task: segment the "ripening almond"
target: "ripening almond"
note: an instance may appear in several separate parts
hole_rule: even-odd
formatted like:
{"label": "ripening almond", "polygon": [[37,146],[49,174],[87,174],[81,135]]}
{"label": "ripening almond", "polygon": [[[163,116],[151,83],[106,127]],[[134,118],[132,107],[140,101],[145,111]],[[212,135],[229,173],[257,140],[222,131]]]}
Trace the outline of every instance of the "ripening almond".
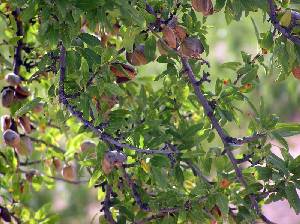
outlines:
{"label": "ripening almond", "polygon": [[9,73],[5,75],[5,79],[8,84],[12,86],[16,86],[20,84],[21,82],[21,78],[17,75],[15,73],[11,72],[12,73]]}
{"label": "ripening almond", "polygon": [[136,74],[136,72],[134,68],[132,66],[121,63],[112,63],[110,67],[111,72],[116,76],[116,82],[118,83],[122,83],[127,82],[135,78]]}
{"label": "ripening almond", "polygon": [[192,0],[192,6],[195,11],[203,13],[204,16],[207,16],[213,14],[213,5],[211,0]]}
{"label": "ripening almond", "polygon": [[25,87],[23,87],[19,85],[15,88],[15,96],[16,98],[21,100],[25,99],[29,96],[31,95],[29,90]]}
{"label": "ripening almond", "polygon": [[179,41],[180,42],[185,41],[183,40],[187,37],[187,33],[184,27],[177,25],[176,25],[174,29],[175,34],[177,38]]}
{"label": "ripening almond", "polygon": [[76,175],[75,174],[75,170],[73,166],[71,165],[65,165],[62,170],[62,175],[64,178],[65,179],[71,181],[75,180]]}
{"label": "ripening almond", "polygon": [[300,66],[297,66],[292,69],[292,73],[295,78],[300,80]]}
{"label": "ripening almond", "polygon": [[113,168],[113,166],[107,158],[108,157],[104,157],[101,164],[103,173],[107,175],[110,173],[111,173],[111,172]]}
{"label": "ripening almond", "polygon": [[19,145],[15,147],[15,149],[17,153],[18,154],[23,156],[27,156],[31,154],[32,153],[34,149],[33,144],[31,140],[28,136],[21,136],[20,139],[20,143]]}
{"label": "ripening almond", "polygon": [[8,115],[4,115],[2,116],[1,117],[1,128],[2,132],[3,132],[10,128],[11,124],[11,117]]}
{"label": "ripening almond", "polygon": [[31,123],[29,117],[25,115],[23,115],[23,116],[19,118],[19,122],[22,128],[26,134],[30,134],[32,130],[31,125]]}
{"label": "ripening almond", "polygon": [[112,34],[114,35],[118,35],[120,31],[121,25],[120,27],[119,23],[115,23],[113,26],[113,29]]}
{"label": "ripening almond", "polygon": [[169,47],[175,49],[177,45],[176,40],[176,36],[174,32],[170,27],[166,26],[164,26],[162,30],[163,36],[163,38]]}
{"label": "ripening almond", "polygon": [[181,44],[180,49],[180,51],[183,56],[197,58],[201,55],[200,54],[204,52],[204,48],[200,40],[196,38],[191,37],[187,37]]}
{"label": "ripening almond", "polygon": [[139,46],[135,47],[132,53],[126,52],[126,58],[129,63],[135,66],[138,66],[147,64],[148,62],[145,55],[144,50],[144,45],[137,45]]}
{"label": "ripening almond", "polygon": [[10,88],[6,88],[2,90],[1,98],[2,100],[2,105],[3,107],[7,107],[7,108],[11,107],[14,102],[15,102],[14,97],[14,90]]}
{"label": "ripening almond", "polygon": [[60,172],[62,170],[63,166],[61,160],[57,158],[53,158],[53,160],[52,161],[55,168],[57,172]]}
{"label": "ripening almond", "polygon": [[3,139],[6,145],[13,147],[16,147],[20,145],[20,137],[18,133],[10,129],[6,130],[3,134]]}
{"label": "ripening almond", "polygon": [[96,145],[93,141],[87,140],[86,140],[82,142],[80,146],[81,152],[84,152],[88,150],[96,147]]}

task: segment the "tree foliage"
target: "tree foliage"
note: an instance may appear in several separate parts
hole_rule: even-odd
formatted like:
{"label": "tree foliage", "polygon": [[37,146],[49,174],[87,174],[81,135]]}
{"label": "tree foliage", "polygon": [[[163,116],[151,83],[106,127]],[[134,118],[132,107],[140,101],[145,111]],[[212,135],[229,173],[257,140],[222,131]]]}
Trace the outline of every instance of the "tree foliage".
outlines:
{"label": "tree foliage", "polygon": [[[49,203],[35,212],[28,204],[28,192],[54,188],[57,181],[84,185],[88,188],[97,188],[101,203],[99,223],[252,223],[256,220],[272,223],[261,211],[261,205],[286,198],[296,213],[300,213],[300,199],[296,190],[300,185],[299,173],[300,163],[299,157],[293,158],[289,153],[289,146],[285,138],[300,133],[300,124],[283,122],[274,114],[270,114],[264,105],[264,95],[254,103],[248,96],[260,82],[260,78],[265,75],[277,75],[277,81],[283,81],[291,74],[300,80],[300,48],[299,25],[300,15],[295,8],[296,1],[282,0],[170,0],[166,1],[152,0],[145,1],[91,0],[11,0],[0,3],[1,45],[0,61],[2,73],[6,83],[1,92],[2,106],[8,110],[1,120],[4,147],[0,151],[0,183],[1,195],[0,214],[2,220],[20,223],[59,223],[59,215],[51,214]],[[260,50],[255,56],[241,51],[242,62],[230,61],[221,66],[236,72],[236,79],[223,79],[217,74],[210,74],[210,63],[206,60],[210,47],[206,41],[209,25],[207,18],[216,14],[223,14],[227,24],[261,12],[271,28],[262,34],[252,20]],[[166,69],[152,80],[141,73],[141,66],[145,65],[162,66]],[[272,153],[270,139],[279,142],[282,158]],[[231,130],[239,128],[241,124],[247,128],[238,136]],[[249,114],[240,109],[241,104],[252,110]],[[212,83],[211,77],[218,77]],[[160,83],[160,88],[152,83]]]}

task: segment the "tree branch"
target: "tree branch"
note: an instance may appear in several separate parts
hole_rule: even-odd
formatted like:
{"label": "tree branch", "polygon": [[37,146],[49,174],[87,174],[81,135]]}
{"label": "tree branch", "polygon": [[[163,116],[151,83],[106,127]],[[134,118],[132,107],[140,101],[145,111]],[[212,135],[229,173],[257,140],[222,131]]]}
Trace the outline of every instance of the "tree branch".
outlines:
{"label": "tree branch", "polygon": [[[17,47],[15,48],[13,66],[13,71],[15,74],[20,76],[19,71],[20,73],[20,67],[22,64],[21,52],[23,47],[23,41],[21,38],[17,43]],[[22,22],[20,19],[20,9],[18,8],[12,13],[16,22],[17,27],[16,36],[20,37],[24,35],[23,23]]]}
{"label": "tree branch", "polygon": [[108,184],[106,184],[106,191],[105,189],[106,193],[105,198],[103,202],[103,207],[102,209],[104,213],[105,218],[109,224],[116,224],[116,223],[113,218],[110,210],[111,205],[110,198],[112,191],[112,186]]}
{"label": "tree branch", "polygon": [[59,94],[59,101],[67,108],[70,113],[74,116],[88,128],[97,135],[98,135],[100,139],[106,142],[121,148],[125,148],[136,151],[137,153],[152,154],[164,154],[166,155],[178,153],[173,151],[163,150],[157,149],[159,150],[143,149],[139,148],[135,146],[125,143],[121,143],[117,140],[108,134],[96,127],[91,122],[84,118],[82,112],[78,111],[77,111],[76,107],[71,105],[67,99],[66,96],[64,88],[64,83],[66,74],[66,50],[62,43],[60,43],[60,56],[59,60],[60,64],[59,90],[58,92]]}
{"label": "tree branch", "polygon": [[[181,61],[185,71],[188,75],[189,81],[193,87],[194,90],[198,100],[201,105],[202,105],[205,112],[212,124],[212,125],[216,130],[220,138],[223,143],[225,151],[232,164],[239,182],[247,189],[248,185],[243,175],[241,170],[238,166],[238,162],[235,158],[231,150],[230,141],[228,141],[228,137],[219,123],[217,119],[214,115],[213,110],[210,105],[208,101],[205,97],[197,83],[195,76],[191,67],[188,61],[188,58],[182,57],[181,56]],[[273,223],[264,216],[260,211],[258,203],[253,195],[249,195],[249,198],[251,202],[252,206],[255,210],[258,216],[260,216],[263,221],[269,224]]]}
{"label": "tree branch", "polygon": [[300,38],[291,34],[290,30],[288,30],[280,25],[280,24],[276,17],[276,6],[273,0],[267,0],[268,2],[269,8],[269,12],[268,12],[270,19],[271,22],[276,30],[277,30],[285,37],[294,43],[300,46]]}

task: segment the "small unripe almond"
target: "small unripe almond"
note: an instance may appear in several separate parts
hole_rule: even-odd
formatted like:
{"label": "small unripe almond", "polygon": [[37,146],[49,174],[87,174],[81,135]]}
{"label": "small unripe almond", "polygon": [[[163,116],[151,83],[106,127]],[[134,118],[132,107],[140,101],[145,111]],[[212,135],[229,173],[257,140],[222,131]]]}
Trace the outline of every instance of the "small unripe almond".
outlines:
{"label": "small unripe almond", "polygon": [[211,0],[192,0],[192,6],[194,10],[199,12],[203,13],[204,16],[207,16],[213,14],[213,5]]}
{"label": "small unripe almond", "polygon": [[8,115],[3,115],[1,118],[1,128],[2,132],[3,132],[10,128],[11,124],[11,117]]}
{"label": "small unripe almond", "polygon": [[300,66],[297,66],[292,69],[292,73],[295,78],[300,80]]}
{"label": "small unripe almond", "polygon": [[176,36],[174,32],[170,27],[166,26],[164,26],[162,30],[163,36],[163,38],[169,47],[175,49],[177,44],[176,41]]}
{"label": "small unripe almond", "polygon": [[31,140],[28,136],[21,136],[20,139],[20,143],[19,145],[15,147],[16,152],[20,155],[25,156],[31,155],[34,149],[33,144]]}
{"label": "small unripe almond", "polygon": [[181,54],[187,57],[195,57],[195,58],[199,57],[202,52],[203,54],[204,48],[200,40],[196,38],[191,37],[187,37],[182,43],[180,48]]}
{"label": "small unripe almond", "polygon": [[10,129],[6,130],[3,134],[3,137],[4,141],[7,145],[12,147],[16,147],[20,145],[20,138],[19,134],[14,131]]}
{"label": "small unripe almond", "polygon": [[75,174],[75,170],[73,166],[71,165],[65,165],[62,170],[62,175],[64,178],[65,179],[71,181],[75,180],[76,175]]}
{"label": "small unripe almond", "polygon": [[3,107],[7,107],[7,108],[11,107],[14,102],[14,90],[10,88],[7,88],[3,89],[1,96],[2,101],[2,105]]}
{"label": "small unripe almond", "polygon": [[10,73],[9,73],[5,75],[5,79],[8,84],[12,86],[16,86],[20,84],[22,80],[21,79],[19,76],[12,72]]}
{"label": "small unripe almond", "polygon": [[25,115],[23,115],[23,116],[19,118],[19,121],[21,126],[26,134],[27,134],[31,133],[32,129],[31,127],[31,123],[29,117]]}
{"label": "small unripe almond", "polygon": [[95,148],[96,146],[96,145],[93,141],[87,140],[86,140],[82,142],[80,146],[81,151],[84,152],[92,148]]}

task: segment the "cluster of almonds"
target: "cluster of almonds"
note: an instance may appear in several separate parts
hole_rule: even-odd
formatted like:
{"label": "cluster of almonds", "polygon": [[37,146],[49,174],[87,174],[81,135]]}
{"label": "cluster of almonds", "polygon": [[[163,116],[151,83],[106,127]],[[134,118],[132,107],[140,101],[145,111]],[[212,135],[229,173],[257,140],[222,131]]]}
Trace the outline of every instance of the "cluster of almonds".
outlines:
{"label": "cluster of almonds", "polygon": [[[3,139],[6,145],[13,147],[19,155],[27,156],[31,154],[33,150],[33,145],[31,139],[25,134],[29,134],[33,131],[34,127],[31,122],[29,117],[27,115],[23,115],[17,118],[17,122],[9,115],[5,115],[1,117],[1,127],[3,134]],[[22,81],[20,77],[13,73],[9,73],[4,77],[9,86],[4,87],[1,94],[2,106],[9,108],[13,106],[16,102],[21,101],[27,98],[30,94],[29,90],[21,85]],[[34,109],[33,107],[33,112],[40,113],[43,109],[43,104],[39,103]],[[22,129],[23,134],[19,134],[17,126],[19,125]]]}

